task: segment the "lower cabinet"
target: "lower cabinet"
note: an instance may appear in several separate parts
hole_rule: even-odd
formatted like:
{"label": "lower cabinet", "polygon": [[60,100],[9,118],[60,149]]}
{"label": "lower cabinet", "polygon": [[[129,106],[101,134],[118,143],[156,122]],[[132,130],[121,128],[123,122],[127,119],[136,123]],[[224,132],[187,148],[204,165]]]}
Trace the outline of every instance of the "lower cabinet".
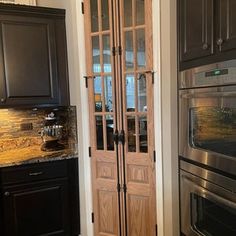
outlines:
{"label": "lower cabinet", "polygon": [[[70,160],[66,161],[58,161],[27,166],[10,167],[6,169],[2,168],[1,172],[2,180],[1,194],[2,218],[1,222],[3,222],[1,235],[8,236],[42,236],[46,235],[67,236],[74,236],[79,234],[79,218],[78,177],[75,159],[74,161]],[[26,182],[24,182],[24,178],[18,178],[22,181],[17,184],[17,178],[14,182],[14,177],[10,176],[15,172],[16,177],[20,175],[25,175]],[[53,173],[48,173],[48,168],[48,164],[54,167]],[[63,165],[65,169],[62,171]],[[45,180],[43,177],[45,174]]]}

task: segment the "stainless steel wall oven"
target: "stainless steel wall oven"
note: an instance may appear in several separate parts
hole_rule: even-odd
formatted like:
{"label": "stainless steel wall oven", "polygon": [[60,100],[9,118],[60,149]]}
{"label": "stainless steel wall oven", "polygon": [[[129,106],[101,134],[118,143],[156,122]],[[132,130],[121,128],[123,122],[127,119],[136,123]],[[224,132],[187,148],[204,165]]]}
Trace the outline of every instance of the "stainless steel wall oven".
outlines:
{"label": "stainless steel wall oven", "polygon": [[232,60],[194,68],[181,72],[179,76],[179,146],[180,168],[180,184],[181,232],[187,236],[220,236],[224,235],[231,236],[236,235],[236,60]]}

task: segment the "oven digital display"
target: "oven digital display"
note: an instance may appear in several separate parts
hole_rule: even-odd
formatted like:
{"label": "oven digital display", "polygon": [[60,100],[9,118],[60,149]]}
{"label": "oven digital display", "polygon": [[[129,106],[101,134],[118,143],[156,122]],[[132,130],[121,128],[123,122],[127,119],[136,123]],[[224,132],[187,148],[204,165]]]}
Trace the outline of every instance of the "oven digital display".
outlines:
{"label": "oven digital display", "polygon": [[227,75],[229,73],[228,69],[216,69],[216,70],[205,72],[205,77],[219,76],[223,75]]}

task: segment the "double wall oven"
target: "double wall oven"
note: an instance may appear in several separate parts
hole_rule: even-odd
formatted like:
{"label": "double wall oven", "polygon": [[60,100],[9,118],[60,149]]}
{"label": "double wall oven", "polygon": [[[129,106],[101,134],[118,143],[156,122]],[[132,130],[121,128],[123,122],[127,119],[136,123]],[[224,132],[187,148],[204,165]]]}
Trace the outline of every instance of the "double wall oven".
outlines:
{"label": "double wall oven", "polygon": [[180,201],[181,223],[181,231],[183,235],[190,236],[220,236],[224,235],[231,236],[236,236],[236,59],[195,68],[184,71],[179,74],[179,146],[180,168]]}

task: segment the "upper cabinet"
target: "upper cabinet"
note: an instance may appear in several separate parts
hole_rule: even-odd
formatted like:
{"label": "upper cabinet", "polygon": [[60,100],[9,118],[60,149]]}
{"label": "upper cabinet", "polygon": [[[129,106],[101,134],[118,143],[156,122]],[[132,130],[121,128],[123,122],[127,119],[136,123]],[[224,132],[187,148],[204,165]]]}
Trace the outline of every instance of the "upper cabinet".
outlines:
{"label": "upper cabinet", "polygon": [[236,10],[236,1],[234,0],[179,0],[178,13],[178,18],[179,22],[178,26],[179,32],[179,68],[181,70],[200,65],[233,58],[235,54],[236,44],[236,16],[234,13]]}
{"label": "upper cabinet", "polygon": [[67,60],[65,23],[65,10],[36,7],[0,4],[0,107],[7,107],[25,105],[69,105]]}

